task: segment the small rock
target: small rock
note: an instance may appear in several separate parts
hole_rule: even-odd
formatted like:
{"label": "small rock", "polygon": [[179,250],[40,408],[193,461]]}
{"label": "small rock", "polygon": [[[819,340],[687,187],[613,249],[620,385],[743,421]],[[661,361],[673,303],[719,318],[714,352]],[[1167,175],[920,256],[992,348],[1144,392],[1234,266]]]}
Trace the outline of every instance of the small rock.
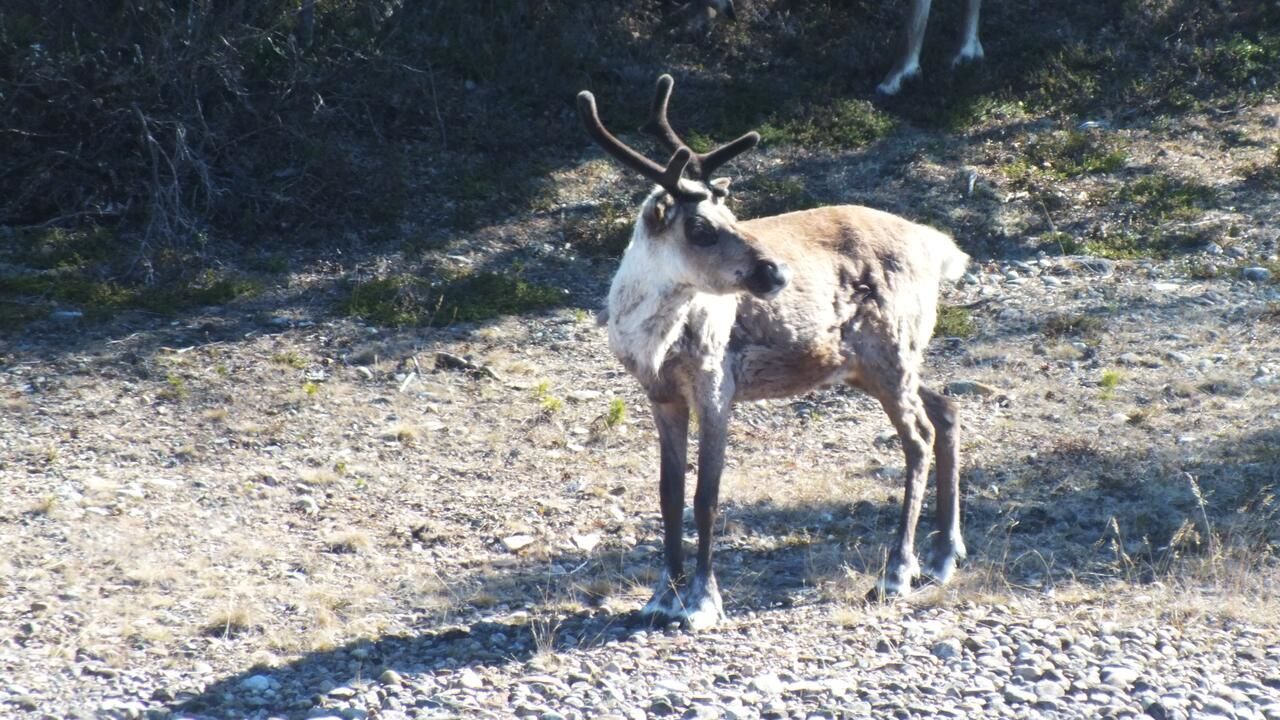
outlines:
{"label": "small rock", "polygon": [[240,686],[247,691],[255,693],[262,693],[271,688],[271,680],[268,676],[257,674],[259,675],[253,675],[241,681]]}
{"label": "small rock", "polygon": [[663,717],[675,714],[676,710],[668,698],[664,696],[659,696],[652,699],[648,707],[649,714],[653,716]]}
{"label": "small rock", "polygon": [[1021,687],[1013,685],[1009,685],[1005,687],[1003,695],[1006,702],[1010,704],[1032,704],[1036,702],[1037,698],[1035,694]]}
{"label": "small rock", "polygon": [[1204,713],[1213,716],[1219,716],[1227,718],[1236,718],[1237,714],[1234,707],[1229,703],[1219,698],[1209,697],[1204,700],[1200,709]]}
{"label": "small rock", "polygon": [[1258,267],[1246,267],[1241,270],[1241,277],[1247,281],[1257,283],[1262,283],[1270,281],[1272,274],[1270,270],[1264,267]]}
{"label": "small rock", "polygon": [[326,694],[330,697],[339,700],[349,700],[355,697],[358,693],[355,689],[348,686],[339,686],[331,690]]}
{"label": "small rock", "polygon": [[932,654],[942,660],[948,660],[956,658],[961,655],[961,646],[959,641],[954,638],[948,638],[939,641],[933,645]]}
{"label": "small rock", "polygon": [[575,547],[584,552],[590,552],[601,542],[601,537],[599,533],[587,533],[589,534],[575,535],[572,536],[572,541]]}
{"label": "small rock", "polygon": [[316,500],[309,495],[300,497],[294,501],[294,507],[305,514],[310,515],[314,515],[318,513],[320,508]]}
{"label": "small rock", "polygon": [[1177,351],[1167,351],[1164,355],[1165,359],[1176,364],[1186,364],[1192,361],[1192,359],[1188,354]]}
{"label": "small rock", "polygon": [[1065,688],[1060,683],[1046,680],[1036,683],[1035,688],[1035,692],[1036,696],[1039,701],[1059,699],[1065,695]]}
{"label": "small rock", "polygon": [[1115,269],[1115,262],[1103,258],[1086,257],[1077,259],[1076,266],[1079,270],[1087,273],[1104,277],[1108,277],[1114,273]]}
{"label": "small rock", "polygon": [[58,310],[50,313],[50,319],[61,322],[69,322],[78,320],[83,318],[83,312],[74,310]]}
{"label": "small rock", "polygon": [[403,683],[403,678],[399,673],[392,669],[387,669],[379,676],[378,680],[382,685],[393,686],[401,686]]}
{"label": "small rock", "polygon": [[1034,665],[1024,664],[1013,668],[1012,673],[1015,677],[1029,682],[1037,680],[1041,677],[1041,672],[1039,668]]}
{"label": "small rock", "polygon": [[752,678],[748,686],[761,694],[768,695],[777,695],[783,693],[784,685],[776,673],[764,673]]}
{"label": "small rock", "polygon": [[485,684],[484,680],[480,675],[470,668],[465,668],[459,675],[457,681],[459,686],[473,690],[477,690],[483,688]]}
{"label": "small rock", "polygon": [[358,374],[365,380],[372,380],[374,377],[374,373],[368,367],[364,366],[357,366],[355,369]]}
{"label": "small rock", "polygon": [[666,692],[682,696],[690,693],[690,689],[688,685],[678,679],[672,678],[664,678],[659,680],[655,683],[655,687]]}
{"label": "small rock", "polygon": [[1139,674],[1136,670],[1123,666],[1106,666],[1101,669],[1099,677],[1102,683],[1123,689],[1130,687],[1137,679]]}
{"label": "small rock", "polygon": [[533,536],[525,534],[515,534],[502,539],[503,546],[510,552],[515,553],[533,544],[537,540]]}
{"label": "small rock", "polygon": [[568,399],[575,402],[586,402],[599,399],[604,396],[602,392],[594,390],[576,390],[567,394]]}

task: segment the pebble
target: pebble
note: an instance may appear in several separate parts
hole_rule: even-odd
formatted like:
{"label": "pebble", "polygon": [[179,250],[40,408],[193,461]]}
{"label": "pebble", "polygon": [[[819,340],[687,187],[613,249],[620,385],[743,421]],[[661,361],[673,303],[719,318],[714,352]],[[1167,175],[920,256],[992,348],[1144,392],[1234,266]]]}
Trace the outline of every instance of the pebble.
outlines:
{"label": "pebble", "polygon": [[1123,689],[1127,689],[1137,680],[1139,673],[1135,670],[1131,668],[1122,666],[1105,666],[1100,671],[1099,676],[1102,683]]}
{"label": "pebble", "polygon": [[1036,694],[1022,687],[1014,685],[1009,685],[1005,687],[1003,695],[1005,701],[1011,704],[1034,704],[1037,699]]}
{"label": "pebble", "polygon": [[1256,267],[1246,267],[1241,270],[1241,277],[1247,281],[1257,283],[1264,283],[1269,281],[1272,277],[1272,272],[1268,268],[1255,266]]}
{"label": "pebble", "polygon": [[261,693],[271,688],[272,684],[271,678],[264,675],[253,675],[241,681],[240,686],[247,691],[254,693]]}
{"label": "pebble", "polygon": [[515,534],[502,539],[502,544],[509,552],[516,553],[525,548],[533,544],[536,540],[533,536],[525,534]]}
{"label": "pebble", "polygon": [[950,660],[960,657],[962,648],[960,642],[954,638],[949,638],[938,641],[933,645],[932,652],[934,656],[944,660]]}
{"label": "pebble", "polygon": [[777,695],[782,693],[785,688],[781,680],[777,674],[773,673],[763,673],[752,678],[748,686],[761,694],[768,695]]}

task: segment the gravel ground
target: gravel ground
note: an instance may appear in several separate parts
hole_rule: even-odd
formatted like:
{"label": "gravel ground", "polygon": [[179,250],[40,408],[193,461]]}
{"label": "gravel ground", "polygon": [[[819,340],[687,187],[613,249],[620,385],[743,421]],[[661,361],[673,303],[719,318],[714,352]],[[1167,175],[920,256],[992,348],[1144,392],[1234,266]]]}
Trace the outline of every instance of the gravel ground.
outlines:
{"label": "gravel ground", "polygon": [[[1280,650],[1275,489],[1280,451],[1280,340],[1277,335],[1275,198],[1241,193],[1215,217],[1244,231],[1163,261],[984,253],[957,231],[979,261],[943,301],[971,316],[973,336],[934,341],[926,377],[961,403],[966,536],[971,556],[954,584],[887,605],[863,605],[897,518],[901,452],[879,409],[866,398],[838,390],[741,407],[731,438],[717,563],[729,621],[705,633],[642,626],[633,619],[657,573],[660,538],[652,421],[635,385],[608,354],[603,331],[591,320],[613,263],[572,257],[553,243],[537,243],[545,218],[493,230],[454,261],[477,264],[496,248],[526,247],[535,279],[572,266],[561,282],[582,307],[441,330],[371,328],[329,310],[341,269],[314,262],[269,298],[172,319],[130,314],[94,327],[56,318],[0,342],[0,715],[16,717],[566,717],[1023,717],[1280,718]],[[970,146],[995,210],[957,206],[957,226],[980,212],[1007,224],[1033,210],[980,165],[988,146]],[[607,191],[615,178],[597,169],[566,181],[566,205]],[[854,199],[901,211],[902,187],[853,188]],[[916,183],[936,185],[951,170],[898,153]],[[1165,141],[1133,139],[1135,158]],[[764,153],[752,170],[788,159]]]}

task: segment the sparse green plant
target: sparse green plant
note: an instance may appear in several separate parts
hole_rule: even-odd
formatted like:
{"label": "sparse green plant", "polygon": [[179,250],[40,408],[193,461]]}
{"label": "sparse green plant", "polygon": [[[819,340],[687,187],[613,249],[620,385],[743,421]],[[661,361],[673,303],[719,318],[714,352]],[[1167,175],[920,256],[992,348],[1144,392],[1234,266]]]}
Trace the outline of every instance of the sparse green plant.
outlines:
{"label": "sparse green plant", "polygon": [[271,363],[297,369],[304,369],[309,366],[309,362],[300,354],[292,350],[288,350],[271,355]]}
{"label": "sparse green plant", "polygon": [[535,399],[539,401],[541,409],[544,414],[549,415],[556,413],[563,409],[564,403],[563,399],[555,395],[551,391],[550,385],[547,381],[543,381],[537,384],[533,391]]}
{"label": "sparse green plant", "polygon": [[1101,396],[1105,401],[1114,398],[1115,391],[1121,382],[1123,377],[1119,370],[1109,369],[1102,372],[1098,385],[1102,388]]}
{"label": "sparse green plant", "polygon": [[971,313],[967,308],[948,305],[938,305],[938,312],[933,334],[934,337],[949,337],[968,338],[976,335],[977,329]]}
{"label": "sparse green plant", "polygon": [[1050,231],[1041,234],[1038,239],[1038,246],[1050,252],[1056,251],[1062,255],[1072,255],[1080,253],[1084,249],[1082,244],[1072,234],[1061,231]]}
{"label": "sparse green plant", "polygon": [[1039,178],[1051,180],[1063,180],[1087,174],[1098,174],[1114,172],[1124,167],[1128,159],[1118,140],[1109,135],[1072,130],[1047,133],[1037,137],[1023,148],[1022,159],[1000,167],[1005,175],[1016,181],[1029,182]]}
{"label": "sparse green plant", "polygon": [[1116,193],[1116,199],[1133,203],[1141,208],[1147,215],[1147,221],[1151,224],[1159,224],[1171,221],[1192,221],[1203,215],[1206,209],[1216,203],[1217,191],[1213,188],[1194,180],[1180,180],[1167,175],[1158,174],[1145,176],[1125,185]]}
{"label": "sparse green plant", "polygon": [[542,398],[540,405],[543,413],[548,415],[556,413],[563,409],[564,401],[558,397],[549,395]]}
{"label": "sparse green plant", "polygon": [[309,397],[314,397],[319,393],[320,385],[312,381],[305,381],[302,387],[304,393]]}
{"label": "sparse green plant", "polygon": [[617,426],[625,422],[626,416],[626,407],[623,399],[615,397],[610,401],[608,410],[605,416],[605,423],[607,427],[612,428]]}
{"label": "sparse green plant", "polygon": [[758,127],[763,142],[780,145],[792,145],[811,149],[817,147],[840,150],[857,149],[885,136],[895,128],[895,120],[868,101],[843,99],[834,101],[826,105],[809,106],[793,114],[772,118]]}
{"label": "sparse green plant", "polygon": [[167,400],[177,401],[185,399],[189,396],[190,392],[184,379],[180,376],[173,373],[166,374],[166,386],[159,391],[158,396]]}

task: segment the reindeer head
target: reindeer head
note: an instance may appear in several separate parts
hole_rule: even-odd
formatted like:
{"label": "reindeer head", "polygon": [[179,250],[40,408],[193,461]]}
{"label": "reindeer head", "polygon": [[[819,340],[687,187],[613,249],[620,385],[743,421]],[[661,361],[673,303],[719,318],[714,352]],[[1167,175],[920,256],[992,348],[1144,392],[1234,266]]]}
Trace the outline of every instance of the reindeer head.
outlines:
{"label": "reindeer head", "polygon": [[[708,153],[694,153],[674,132],[665,116],[674,81],[669,74],[660,77],[649,123],[643,128],[673,153],[665,168],[635,151],[607,131],[599,118],[593,95],[586,90],[578,94],[578,107],[588,133],[610,156],[659,185],[643,204],[629,250],[647,252],[660,261],[660,271],[703,292],[727,294],[745,291],[768,298],[785,288],[790,274],[787,266],[770,258],[766,249],[752,235],[741,227],[725,203],[729,184],[728,178],[710,179],[713,172],[735,156],[753,147],[760,140],[758,133],[749,133]],[[687,168],[693,171],[694,179],[683,177]]]}

